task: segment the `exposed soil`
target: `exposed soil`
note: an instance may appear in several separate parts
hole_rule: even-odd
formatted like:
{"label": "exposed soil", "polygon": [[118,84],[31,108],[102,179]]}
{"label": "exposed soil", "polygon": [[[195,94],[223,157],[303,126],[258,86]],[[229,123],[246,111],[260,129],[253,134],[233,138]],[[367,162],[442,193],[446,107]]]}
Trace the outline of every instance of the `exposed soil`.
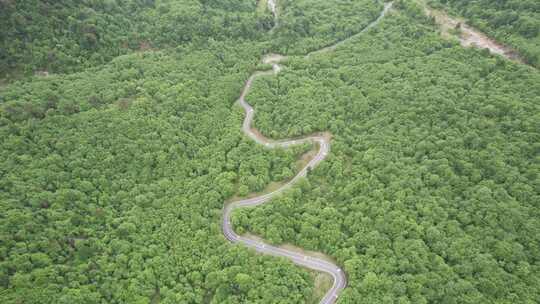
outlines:
{"label": "exposed soil", "polygon": [[268,54],[263,57],[262,62],[265,64],[272,64],[282,62],[286,57],[282,55],[278,54]]}
{"label": "exposed soil", "polygon": [[452,17],[442,11],[430,8],[426,5],[423,6],[426,14],[433,17],[438,25],[440,26],[443,36],[447,37],[454,36],[454,32],[457,32],[457,37],[463,47],[473,47],[487,49],[492,53],[499,55],[514,61],[522,62],[516,51],[507,46],[501,44],[485,35],[481,32],[467,25],[463,19]]}

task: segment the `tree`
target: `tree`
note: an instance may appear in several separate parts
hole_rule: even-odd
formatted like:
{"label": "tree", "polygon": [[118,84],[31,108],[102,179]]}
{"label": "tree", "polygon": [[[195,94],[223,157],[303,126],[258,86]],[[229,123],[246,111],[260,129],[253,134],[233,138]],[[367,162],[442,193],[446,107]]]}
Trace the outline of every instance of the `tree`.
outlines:
{"label": "tree", "polygon": [[248,275],[243,273],[240,273],[235,276],[235,283],[239,291],[244,292],[242,293],[248,292],[251,288],[252,284],[252,280],[251,276]]}

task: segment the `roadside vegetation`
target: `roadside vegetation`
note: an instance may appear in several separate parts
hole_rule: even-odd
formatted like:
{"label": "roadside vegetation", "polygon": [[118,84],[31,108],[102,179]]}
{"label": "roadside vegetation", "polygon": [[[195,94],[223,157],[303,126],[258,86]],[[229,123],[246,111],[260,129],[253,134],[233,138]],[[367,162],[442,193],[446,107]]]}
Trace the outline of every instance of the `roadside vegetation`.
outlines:
{"label": "roadside vegetation", "polygon": [[[223,203],[232,197],[249,195],[292,177],[307,147],[269,151],[245,137],[240,130],[244,113],[234,104],[247,77],[255,70],[268,68],[259,59],[268,52],[297,55],[324,47],[358,32],[379,14],[382,1],[316,0],[280,1],[280,26],[273,31],[273,16],[254,0],[106,0],[76,1],[0,0],[0,279],[0,303],[317,303],[315,285],[327,282],[283,259],[264,256],[226,241],[220,228]],[[376,27],[331,52],[308,59],[291,56],[278,76],[259,79],[247,98],[256,108],[255,126],[268,137],[282,138],[329,130],[333,135],[331,155],[294,189],[268,205],[235,213],[234,221],[239,230],[254,233],[276,244],[290,243],[308,250],[321,251],[335,259],[347,271],[349,284],[338,303],[533,303],[540,297],[539,146],[539,75],[537,70],[442,39],[429,19],[410,1],[396,1],[396,10]],[[48,77],[32,76],[38,71],[48,72]]]}
{"label": "roadside vegetation", "polygon": [[279,26],[274,33],[273,46],[274,51],[281,54],[304,54],[328,46],[353,35],[358,32],[378,17],[383,7],[383,1],[363,0],[352,1],[336,0],[317,1],[309,0],[279,0]]}
{"label": "roadside vegetation", "polygon": [[268,184],[290,178],[301,150],[266,150],[244,137],[240,130],[243,114],[239,107],[232,106],[251,64],[246,58],[257,58],[244,45],[230,48],[219,43],[204,50],[174,56],[157,53],[137,54],[119,57],[103,68],[66,76],[56,76],[10,86],[1,96],[12,101],[2,111],[0,169],[1,250],[0,255],[0,298],[2,303],[147,303],[152,299],[160,299],[161,303],[277,303],[282,302],[305,303],[313,292],[314,280],[307,272],[285,261],[258,255],[242,247],[230,246],[221,235],[220,219],[223,202],[236,193],[260,191]]}
{"label": "roadside vegetation", "polygon": [[540,75],[532,67],[511,62],[482,50],[461,48],[458,42],[441,38],[432,20],[424,17],[420,7],[404,1],[396,3],[396,10],[375,28],[330,52],[310,57],[291,58],[278,76],[258,79],[248,97],[258,112],[254,124],[264,134],[277,138],[328,130],[333,134],[331,156],[309,175],[307,181],[270,204],[236,213],[233,222],[243,230],[252,232],[276,244],[291,243],[308,250],[321,251],[337,259],[348,275],[348,286],[338,303],[534,303],[540,296],[540,219],[538,186],[540,167],[538,159]]}
{"label": "roadside vegetation", "polygon": [[[241,246],[231,246],[221,234],[221,213],[224,201],[234,196],[264,191],[265,187],[291,178],[306,147],[284,150],[268,150],[245,138],[240,129],[244,113],[234,103],[247,77],[257,66],[262,54],[273,47],[267,31],[274,25],[270,12],[256,9],[256,1],[93,1],[75,2],[11,1],[0,1],[1,27],[0,68],[3,79],[0,94],[0,211],[0,302],[8,303],[306,303],[319,301],[314,297],[315,275],[284,260],[259,255]],[[49,77],[31,76],[37,71],[48,71]]]}

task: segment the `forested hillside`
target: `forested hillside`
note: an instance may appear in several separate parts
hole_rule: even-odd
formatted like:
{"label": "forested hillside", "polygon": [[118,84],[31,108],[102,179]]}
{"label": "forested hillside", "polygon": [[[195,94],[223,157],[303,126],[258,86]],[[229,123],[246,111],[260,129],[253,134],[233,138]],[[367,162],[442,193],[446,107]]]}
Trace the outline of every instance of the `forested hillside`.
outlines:
{"label": "forested hillside", "polygon": [[228,0],[178,0],[103,0],[81,1],[69,0],[53,1],[31,0],[18,1],[12,0],[2,0],[0,4],[0,76],[16,72],[26,74],[41,70],[54,73],[61,72],[70,72],[110,61],[114,57],[133,51],[143,51],[154,48],[173,47],[186,44],[199,44],[209,39],[222,40],[231,40],[236,39],[249,40],[261,37],[274,24],[270,12],[256,13],[256,1]]}
{"label": "forested hillside", "polygon": [[[297,137],[324,130],[332,133],[330,155],[294,189],[264,206],[237,212],[233,219],[238,232],[252,232],[276,244],[289,243],[328,254],[347,272],[348,285],[337,303],[536,303],[540,297],[540,143],[540,77],[537,70],[440,38],[436,27],[411,0],[397,0],[391,13],[379,25],[339,46],[335,52],[313,55],[307,60],[303,55],[356,34],[379,15],[384,3],[374,0],[279,0],[278,28],[269,12],[255,0],[0,0],[0,265],[0,303],[166,303],[318,303],[321,285],[315,274],[284,259],[270,257],[228,242],[221,233],[223,202],[270,189],[291,178],[311,147],[306,145],[284,150],[269,150],[247,138],[241,130],[244,113],[235,102],[247,78],[255,71],[270,68],[259,61],[264,53],[291,54],[279,75],[259,78],[247,98],[256,110],[255,127],[271,138]],[[508,7],[533,13],[537,12],[514,1]],[[475,1],[487,9],[501,10],[501,6]],[[32,76],[39,71],[49,72],[49,77]]]}
{"label": "forested hillside", "polygon": [[[313,274],[286,261],[258,255],[243,247],[231,246],[221,234],[220,219],[224,201],[234,196],[263,190],[266,185],[288,180],[297,169],[298,158],[310,147],[268,151],[244,137],[240,129],[243,113],[234,103],[246,78],[257,66],[262,53],[275,45],[267,31],[274,25],[269,11],[255,11],[256,1],[82,1],[1,1],[2,75],[19,74],[20,79],[0,88],[0,219],[0,302],[8,303],[317,303]],[[42,68],[52,73],[47,77],[22,77]],[[83,50],[87,37],[98,39],[93,47]],[[87,23],[95,35],[85,36]],[[319,35],[327,44],[333,38]],[[338,20],[325,19],[319,26]],[[356,20],[359,27],[368,20]]]}
{"label": "forested hillside", "polygon": [[258,208],[238,211],[233,221],[243,231],[251,231],[275,243],[292,243],[307,250],[322,251],[336,258],[348,275],[348,286],[338,303],[535,303],[540,297],[540,275],[539,144],[540,75],[533,68],[513,63],[479,50],[462,48],[455,42],[442,40],[430,20],[424,18],[420,9],[402,2],[394,13],[375,28],[338,48],[334,53],[321,54],[311,58],[291,58],[278,76],[259,79],[248,97],[259,112],[255,120],[257,128],[267,135],[279,138],[327,130],[333,133],[332,155],[308,176],[308,181],[272,203]]}
{"label": "forested hillside", "polygon": [[[54,1],[29,0],[21,1],[5,0],[0,2],[0,53],[0,77],[16,74],[28,75],[34,72],[62,73],[75,71],[107,62],[120,55],[135,51],[144,51],[184,45],[201,46],[209,40],[268,40],[267,30],[273,27],[274,21],[269,11],[256,9],[257,1],[231,0],[126,0],[122,1],[112,0],[77,1],[70,0]],[[377,16],[382,6],[380,2],[371,0],[353,1],[334,0],[328,1],[287,1],[279,1],[280,9],[284,13],[280,17],[281,26],[277,30],[272,48],[283,53],[293,51],[300,53],[326,45],[355,33]]]}
{"label": "forested hillside", "polygon": [[431,6],[440,6],[466,18],[471,24],[492,37],[501,42],[509,44],[515,48],[524,58],[528,63],[540,68],[540,1],[534,0],[505,0],[501,1],[485,0],[472,1],[464,0],[429,0]]}
{"label": "forested hillside", "polygon": [[366,26],[378,16],[383,7],[383,3],[379,1],[367,0],[353,1],[333,0],[322,1],[304,0],[286,0],[278,2],[280,6],[279,25],[275,33],[277,37],[273,40],[274,44],[274,50],[282,54],[304,54],[344,39],[353,35]]}

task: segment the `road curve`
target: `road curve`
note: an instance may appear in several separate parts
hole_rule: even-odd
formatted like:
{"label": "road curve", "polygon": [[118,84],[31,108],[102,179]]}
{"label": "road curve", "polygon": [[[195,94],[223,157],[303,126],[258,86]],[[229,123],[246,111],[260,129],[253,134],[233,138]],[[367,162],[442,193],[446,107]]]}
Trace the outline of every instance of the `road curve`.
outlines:
{"label": "road curve", "polygon": [[[291,250],[285,249],[238,235],[233,230],[231,222],[231,215],[234,209],[246,207],[253,207],[266,203],[277,195],[292,187],[299,179],[306,176],[309,170],[314,168],[325,159],[330,150],[330,137],[322,134],[317,134],[297,139],[289,139],[276,141],[269,139],[254,131],[251,126],[255,112],[252,106],[247,103],[245,99],[256,77],[267,75],[276,75],[281,69],[279,63],[288,57],[272,54],[263,57],[263,63],[272,64],[272,70],[251,74],[241,92],[238,102],[246,112],[242,127],[243,132],[254,141],[269,148],[284,148],[305,143],[316,143],[318,148],[317,154],[290,180],[274,191],[257,197],[235,201],[225,205],[223,212],[222,228],[224,236],[233,243],[240,243],[263,254],[286,258],[299,265],[317,271],[329,274],[333,279],[333,285],[320,302],[322,304],[328,304],[335,303],[340,293],[347,285],[346,275],[340,267],[328,261]],[[376,25],[391,7],[393,3],[386,3],[379,17],[360,32],[358,34],[362,33]],[[317,53],[332,51],[340,44],[346,40],[333,45],[307,54],[305,58]],[[269,0],[268,4],[277,21],[277,14],[275,0]]]}

